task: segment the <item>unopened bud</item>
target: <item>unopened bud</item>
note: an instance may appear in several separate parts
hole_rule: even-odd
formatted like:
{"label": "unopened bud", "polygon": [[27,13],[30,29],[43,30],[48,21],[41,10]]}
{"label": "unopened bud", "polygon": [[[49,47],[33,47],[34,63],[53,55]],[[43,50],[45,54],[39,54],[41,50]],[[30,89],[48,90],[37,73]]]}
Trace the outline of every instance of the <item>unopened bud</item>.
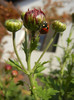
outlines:
{"label": "unopened bud", "polygon": [[8,19],[10,20],[6,20],[5,24],[5,28],[6,27],[8,31],[15,32],[21,29],[22,25],[22,22],[18,21],[20,20],[12,19]]}
{"label": "unopened bud", "polygon": [[61,22],[56,20],[56,22],[55,20],[52,24],[52,28],[57,32],[62,32],[66,30],[66,25]]}
{"label": "unopened bud", "polygon": [[10,71],[12,68],[12,66],[11,66],[7,64],[6,66],[5,64],[5,69],[6,71]]}
{"label": "unopened bud", "polygon": [[17,70],[13,70],[12,72],[12,76],[15,77],[18,75],[18,71]]}
{"label": "unopened bud", "polygon": [[38,10],[34,8],[33,10],[29,10],[25,13],[23,21],[25,27],[29,30],[33,32],[35,32],[40,29],[40,27],[42,23],[45,19],[45,14],[42,12],[44,11]]}
{"label": "unopened bud", "polygon": [[22,21],[24,18],[25,12],[22,12],[21,17]]}

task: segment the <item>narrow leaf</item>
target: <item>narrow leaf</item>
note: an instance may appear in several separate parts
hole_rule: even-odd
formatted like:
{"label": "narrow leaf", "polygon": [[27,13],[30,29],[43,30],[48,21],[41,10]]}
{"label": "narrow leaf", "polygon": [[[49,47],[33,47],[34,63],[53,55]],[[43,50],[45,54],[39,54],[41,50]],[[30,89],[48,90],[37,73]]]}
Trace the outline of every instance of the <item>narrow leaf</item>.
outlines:
{"label": "narrow leaf", "polygon": [[6,61],[6,63],[18,69],[18,70],[22,70],[19,64],[17,64],[19,63],[10,59],[8,60],[10,61]]}

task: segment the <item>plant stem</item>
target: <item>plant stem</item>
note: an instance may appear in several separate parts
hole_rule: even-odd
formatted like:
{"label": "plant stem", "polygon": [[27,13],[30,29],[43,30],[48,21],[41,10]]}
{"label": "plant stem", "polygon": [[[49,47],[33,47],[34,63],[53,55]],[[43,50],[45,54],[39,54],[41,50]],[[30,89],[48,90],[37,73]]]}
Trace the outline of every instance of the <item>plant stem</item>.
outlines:
{"label": "plant stem", "polygon": [[43,52],[37,61],[34,67],[33,66],[33,71],[34,71],[37,65],[43,56],[50,46],[53,41],[55,37],[57,32],[55,32],[52,38]]}
{"label": "plant stem", "polygon": [[[67,62],[69,58],[70,57],[66,57],[64,62],[61,66],[61,74],[60,72],[61,76],[60,85],[60,91],[62,89],[63,81],[64,70],[66,66]],[[69,76],[67,78],[66,82],[66,86],[65,91],[63,96],[60,92],[61,99],[63,97],[64,100],[66,100],[68,87],[70,83],[70,80],[72,68],[70,70]],[[70,43],[67,42],[67,49],[66,47],[67,54],[64,55],[70,54],[71,51],[69,51],[69,47]],[[72,34],[71,30],[72,32],[72,28],[71,28],[69,36],[69,39],[71,39]]]}
{"label": "plant stem", "polygon": [[64,68],[65,68],[67,61],[67,57],[66,60],[62,66],[61,67],[61,77],[63,77],[64,72]]}
{"label": "plant stem", "polygon": [[38,96],[37,95],[35,90],[34,81],[33,77],[35,77],[31,74],[30,73],[29,77],[31,89],[32,94],[33,93],[35,100],[39,100]]}
{"label": "plant stem", "polygon": [[70,70],[70,71],[66,80],[66,84],[64,96],[65,100],[66,100],[68,94],[67,93],[69,86],[71,79],[72,76],[71,75],[73,67],[73,63],[70,67],[71,67]]}
{"label": "plant stem", "polygon": [[27,75],[27,71],[22,63],[17,51],[15,43],[15,32],[13,32],[13,44],[14,50],[19,62],[20,62],[21,66],[24,70]]}
{"label": "plant stem", "polygon": [[30,61],[31,55],[30,51],[27,58],[27,63],[29,73],[31,70]]}
{"label": "plant stem", "polygon": [[31,56],[31,52],[29,51],[27,62],[28,70],[30,74],[28,75],[29,77],[31,89],[32,94],[33,93],[35,100],[39,100],[36,93],[35,92],[34,79],[34,77],[32,73],[31,72],[30,60]]}

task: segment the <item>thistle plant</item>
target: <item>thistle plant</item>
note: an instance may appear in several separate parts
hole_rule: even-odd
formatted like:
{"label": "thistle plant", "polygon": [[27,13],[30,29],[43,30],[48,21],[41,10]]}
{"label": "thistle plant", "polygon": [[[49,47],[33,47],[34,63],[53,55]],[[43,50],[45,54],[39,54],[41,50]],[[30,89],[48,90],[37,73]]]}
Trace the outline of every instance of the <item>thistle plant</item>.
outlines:
{"label": "thistle plant", "polygon": [[[32,95],[34,96],[34,100],[42,100],[40,96],[37,94],[36,79],[37,74],[38,74],[44,70],[46,68],[43,66],[45,63],[49,63],[47,62],[41,63],[40,61],[43,56],[47,50],[50,46],[54,39],[57,33],[58,32],[62,32],[66,29],[66,25],[58,21],[54,21],[52,24],[52,28],[56,31],[55,32],[53,36],[47,46],[43,52],[40,56],[38,60],[36,61],[34,66],[33,67],[32,69],[31,66],[30,62],[31,58],[31,53],[34,52],[32,51],[36,49],[38,45],[39,39],[40,29],[41,31],[43,27],[42,27],[45,21],[45,15],[43,11],[42,10],[38,10],[34,8],[33,10],[29,10],[26,12],[22,13],[21,17],[22,21],[17,20],[13,19],[10,19],[5,22],[5,27],[6,25],[7,30],[11,31],[13,36],[12,41],[13,39],[13,45],[15,53],[19,62],[18,62],[14,60],[14,61],[10,59],[9,60],[7,63],[15,67],[19,70],[20,70],[26,74],[28,75],[30,83],[30,85],[31,97]],[[26,68],[23,64],[21,60],[17,51],[15,42],[16,36],[15,38],[16,34],[16,30],[17,32],[20,28],[21,30],[22,24],[23,24],[26,29],[29,30],[31,36],[31,40],[28,46],[27,33],[25,30],[25,40],[23,44],[22,42],[23,46],[23,49],[26,56],[27,68],[26,70]],[[46,32],[45,33],[46,35]]]}

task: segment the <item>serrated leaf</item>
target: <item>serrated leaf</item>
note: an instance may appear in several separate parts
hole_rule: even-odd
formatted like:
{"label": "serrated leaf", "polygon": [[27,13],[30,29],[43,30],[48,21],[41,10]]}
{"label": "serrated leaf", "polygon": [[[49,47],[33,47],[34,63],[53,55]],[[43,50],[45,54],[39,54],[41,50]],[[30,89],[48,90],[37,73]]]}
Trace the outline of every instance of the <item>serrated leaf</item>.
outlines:
{"label": "serrated leaf", "polygon": [[58,93],[58,91],[53,89],[54,88],[50,88],[46,89],[48,88],[42,88],[41,86],[37,86],[36,84],[37,89],[36,90],[37,94],[41,99],[42,100],[48,100],[54,95],[57,93]]}
{"label": "serrated leaf", "polygon": [[47,89],[49,95],[54,95],[59,92],[59,91],[52,89],[54,88],[51,88]]}
{"label": "serrated leaf", "polygon": [[37,48],[39,40],[39,35],[35,37],[35,40],[32,39],[31,41],[30,50],[31,52]]}

